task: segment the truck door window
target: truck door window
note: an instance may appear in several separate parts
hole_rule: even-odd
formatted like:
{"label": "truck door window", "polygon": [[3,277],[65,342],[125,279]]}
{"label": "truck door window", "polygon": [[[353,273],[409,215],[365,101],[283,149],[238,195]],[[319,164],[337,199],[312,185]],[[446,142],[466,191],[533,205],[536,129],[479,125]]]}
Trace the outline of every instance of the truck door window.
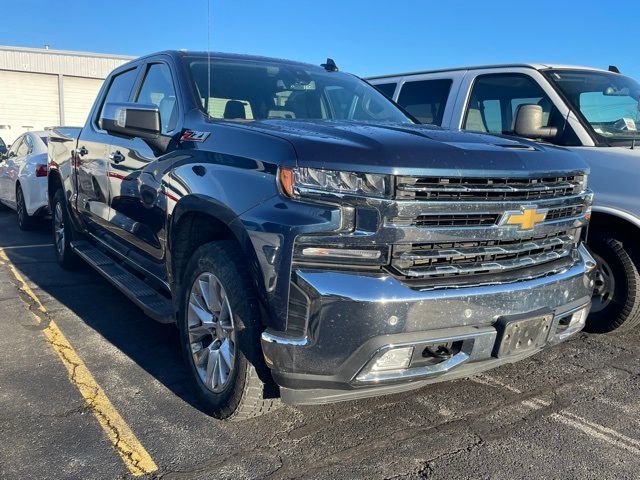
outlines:
{"label": "truck door window", "polygon": [[404,82],[398,98],[398,103],[423,124],[431,124],[440,126],[442,122],[444,111],[451,87],[453,83],[451,79],[434,79],[436,80],[413,81]]}
{"label": "truck door window", "polygon": [[377,84],[373,86],[388,98],[392,99],[397,85],[396,81],[392,83]]}
{"label": "truck door window", "polygon": [[178,110],[175,90],[170,69],[165,63],[156,63],[150,65],[147,70],[142,86],[135,102],[147,105],[156,105],[160,111],[161,129],[162,134],[166,134],[172,131],[176,128],[178,117]]}
{"label": "truck door window", "polygon": [[517,110],[520,105],[530,104],[542,106],[544,126],[550,126],[553,120],[554,108],[550,100],[539,85],[530,77],[520,74],[494,74],[481,76],[476,79],[468,106],[463,129],[498,134],[513,134],[515,115]]}
{"label": "truck door window", "polygon": [[[137,69],[135,68],[113,76],[109,88],[104,98],[101,108],[102,109],[106,103],[118,103],[127,102],[130,98],[131,94],[137,75]],[[97,118],[101,118],[99,114]]]}

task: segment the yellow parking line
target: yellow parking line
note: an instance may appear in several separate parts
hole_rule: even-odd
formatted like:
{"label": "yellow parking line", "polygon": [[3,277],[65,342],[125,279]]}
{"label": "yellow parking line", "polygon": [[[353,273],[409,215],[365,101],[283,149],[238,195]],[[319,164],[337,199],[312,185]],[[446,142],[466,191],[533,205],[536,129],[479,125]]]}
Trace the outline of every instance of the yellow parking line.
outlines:
{"label": "yellow parking line", "polygon": [[[46,339],[67,369],[71,383],[76,386],[84,399],[87,406],[95,416],[130,472],[135,476],[145,475],[156,471],[158,467],[127,424],[114,407],[85,364],[73,348],[55,322],[49,319],[48,325],[43,331]],[[19,283],[21,290],[33,300],[38,310],[43,313],[47,313],[46,309],[2,250],[0,250],[0,263],[8,265],[14,276]],[[44,320],[33,311],[36,323],[41,324]]]}
{"label": "yellow parking line", "polygon": [[40,311],[44,313],[47,312],[45,308],[38,298],[26,282],[20,273],[12,263],[11,263],[6,254],[1,248],[0,251],[0,260],[3,264],[7,264],[16,279],[20,284],[20,289],[33,300]]}
{"label": "yellow parking line", "polygon": [[50,243],[48,244],[36,244],[24,245],[20,245],[1,247],[0,250],[12,250],[21,249],[40,248],[51,247],[54,245]]}

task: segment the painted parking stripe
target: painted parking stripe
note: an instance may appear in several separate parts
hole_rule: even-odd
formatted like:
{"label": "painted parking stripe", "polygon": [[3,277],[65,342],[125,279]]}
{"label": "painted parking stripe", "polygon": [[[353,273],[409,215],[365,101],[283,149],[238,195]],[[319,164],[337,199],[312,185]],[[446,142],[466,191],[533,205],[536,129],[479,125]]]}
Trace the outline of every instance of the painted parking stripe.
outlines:
{"label": "painted parking stripe", "polygon": [[139,476],[155,472],[158,468],[154,461],[110,401],[89,370],[57,325],[54,320],[46,318],[47,310],[26,282],[18,270],[12,264],[4,252],[0,249],[0,263],[8,266],[20,286],[20,290],[33,302],[31,312],[38,324],[48,322],[47,327],[43,329],[44,336],[67,370],[72,384],[77,388],[84,399],[89,410],[93,413],[109,439],[130,472],[135,476]]}
{"label": "painted parking stripe", "polygon": [[0,247],[0,251],[6,250],[27,249],[32,248],[36,248],[53,247],[53,244],[49,243],[51,244],[42,244],[22,245],[8,246],[4,247]]}
{"label": "painted parking stripe", "polygon": [[[554,420],[578,430],[597,440],[603,441],[635,455],[640,455],[640,441],[636,439],[629,437],[611,428],[586,419],[566,410],[552,413],[549,417]],[[502,388],[516,394],[522,394],[523,392],[515,387],[507,384],[487,375],[480,375],[470,378],[471,381],[496,388]],[[550,406],[552,403],[541,398],[531,398],[522,402],[522,405],[535,410]]]}

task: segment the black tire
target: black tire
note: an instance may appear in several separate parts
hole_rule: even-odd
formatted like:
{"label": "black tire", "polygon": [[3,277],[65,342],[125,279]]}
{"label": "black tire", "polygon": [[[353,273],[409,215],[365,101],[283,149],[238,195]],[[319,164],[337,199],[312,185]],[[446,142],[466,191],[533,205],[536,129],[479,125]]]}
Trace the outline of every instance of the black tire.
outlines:
{"label": "black tire", "polygon": [[[53,242],[54,249],[58,263],[64,270],[72,270],[77,268],[80,263],[80,259],[71,248],[71,242],[76,238],[77,234],[73,227],[69,214],[67,202],[63,191],[60,189],[55,192],[51,206]],[[58,217],[61,213],[62,223],[62,232],[63,236],[61,240],[57,234],[59,230]]]}
{"label": "black tire", "polygon": [[21,231],[28,231],[34,228],[36,219],[28,214],[26,207],[24,196],[21,186],[17,183],[16,192],[16,206],[18,225]]}
{"label": "black tire", "polygon": [[[248,269],[238,247],[232,241],[220,241],[203,245],[196,250],[188,263],[182,284],[181,305],[178,317],[181,346],[193,386],[205,412],[215,418],[233,421],[240,421],[265,414],[277,408],[280,403],[277,397],[277,391],[263,358],[260,344],[261,322],[258,301]],[[232,317],[234,355],[233,368],[228,374],[224,389],[217,393],[207,386],[199,373],[188,331],[189,320],[188,315],[189,303],[194,285],[204,275],[213,275],[225,291]],[[196,352],[205,350],[205,340],[197,345]]]}
{"label": "black tire", "polygon": [[622,236],[614,232],[595,231],[589,238],[588,244],[598,264],[598,269],[593,301],[592,310],[587,320],[585,330],[589,332],[602,333],[618,330],[623,331],[631,329],[640,324],[640,252],[636,246],[636,242],[629,237]]}

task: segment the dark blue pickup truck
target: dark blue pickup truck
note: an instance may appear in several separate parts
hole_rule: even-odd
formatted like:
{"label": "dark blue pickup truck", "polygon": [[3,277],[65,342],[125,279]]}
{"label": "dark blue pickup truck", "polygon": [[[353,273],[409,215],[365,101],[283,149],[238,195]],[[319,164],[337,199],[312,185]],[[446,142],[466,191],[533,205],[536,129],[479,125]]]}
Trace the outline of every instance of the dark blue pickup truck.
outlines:
{"label": "dark blue pickup truck", "polygon": [[498,136],[448,131],[416,124],[406,112],[357,77],[339,72],[333,61],[317,66],[283,60],[223,54],[164,52],[140,58],[115,70],[107,79],[83,129],[57,128],[49,141],[49,193],[57,258],[64,268],[72,268],[80,258],[91,265],[154,319],[177,324],[185,359],[205,411],[217,417],[240,420],[270,411],[281,400],[295,404],[325,403],[407,390],[432,382],[467,376],[532,354],[581,331],[589,310],[595,263],[582,244],[593,198],[587,186],[587,167],[575,154],[555,147]]}

